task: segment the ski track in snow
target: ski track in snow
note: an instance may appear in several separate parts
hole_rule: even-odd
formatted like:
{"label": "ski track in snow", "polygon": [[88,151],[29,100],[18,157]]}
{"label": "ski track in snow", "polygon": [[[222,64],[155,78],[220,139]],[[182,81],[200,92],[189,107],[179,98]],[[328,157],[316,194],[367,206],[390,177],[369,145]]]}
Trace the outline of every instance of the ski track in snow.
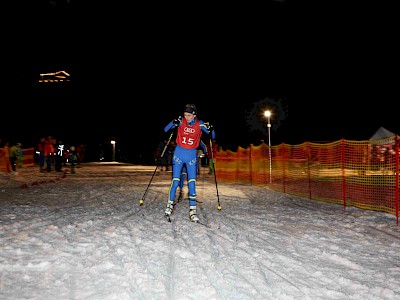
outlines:
{"label": "ski track in snow", "polygon": [[[0,240],[1,244],[0,263],[0,299],[238,299],[400,299],[400,229],[392,215],[330,204],[279,193],[264,187],[218,182],[218,190],[222,211],[217,210],[218,202],[214,177],[203,174],[197,180],[198,215],[202,224],[191,223],[188,216],[189,206],[187,195],[177,203],[169,223],[164,216],[171,173],[157,171],[147,192],[142,207],[138,202],[144,194],[154,171],[154,167],[113,164],[82,164],[75,174],[67,174],[66,178],[59,179],[57,174],[41,174],[35,169],[28,168],[12,178],[0,174],[1,191]],[[48,180],[48,182],[25,189],[20,188],[21,183]]]}

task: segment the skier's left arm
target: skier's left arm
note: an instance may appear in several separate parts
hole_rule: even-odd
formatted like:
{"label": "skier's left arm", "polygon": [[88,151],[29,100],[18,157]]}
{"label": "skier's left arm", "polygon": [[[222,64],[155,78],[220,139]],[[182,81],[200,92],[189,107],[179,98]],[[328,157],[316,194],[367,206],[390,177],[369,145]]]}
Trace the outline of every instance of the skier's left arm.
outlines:
{"label": "skier's left arm", "polygon": [[209,135],[211,135],[211,138],[213,139],[217,138],[216,137],[215,131],[213,125],[210,125],[208,122],[206,123],[202,121],[200,121],[200,127],[202,131]]}

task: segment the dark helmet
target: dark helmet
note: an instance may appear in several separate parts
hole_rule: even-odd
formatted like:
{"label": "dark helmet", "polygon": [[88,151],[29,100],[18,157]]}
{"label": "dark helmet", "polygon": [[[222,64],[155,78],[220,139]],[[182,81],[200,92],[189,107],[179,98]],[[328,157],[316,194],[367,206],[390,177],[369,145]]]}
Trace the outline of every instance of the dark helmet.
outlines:
{"label": "dark helmet", "polygon": [[184,108],[184,112],[191,113],[189,114],[197,115],[197,110],[195,105],[193,104],[186,104]]}

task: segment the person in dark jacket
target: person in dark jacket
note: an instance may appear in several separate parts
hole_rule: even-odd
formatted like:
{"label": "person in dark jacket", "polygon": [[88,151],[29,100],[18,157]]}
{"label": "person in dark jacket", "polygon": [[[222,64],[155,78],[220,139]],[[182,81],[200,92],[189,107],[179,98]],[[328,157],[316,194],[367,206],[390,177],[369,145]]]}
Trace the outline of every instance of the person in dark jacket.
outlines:
{"label": "person in dark jacket", "polygon": [[46,139],[43,137],[41,137],[37,145],[37,150],[36,148],[38,155],[38,160],[40,172],[44,172],[44,162],[45,164],[44,157],[44,144]]}

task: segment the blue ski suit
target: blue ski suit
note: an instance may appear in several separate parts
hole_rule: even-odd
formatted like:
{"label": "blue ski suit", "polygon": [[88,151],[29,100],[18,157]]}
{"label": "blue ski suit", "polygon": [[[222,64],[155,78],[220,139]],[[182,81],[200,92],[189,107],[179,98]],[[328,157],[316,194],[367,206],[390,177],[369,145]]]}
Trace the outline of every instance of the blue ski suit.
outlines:
{"label": "blue ski suit", "polygon": [[[194,118],[192,122],[188,123],[185,118],[180,120],[179,125],[175,125],[173,120],[166,125],[163,131],[167,132],[171,129],[177,128],[176,147],[173,154],[172,163],[172,179],[169,191],[169,200],[170,202],[174,201],[177,188],[179,186],[181,178],[182,168],[185,163],[187,170],[189,197],[189,206],[196,206],[196,188],[197,166],[197,149],[200,143],[201,136],[202,132],[209,134],[208,125],[201,120]],[[211,134],[212,138],[215,139],[215,133],[212,129]]]}

